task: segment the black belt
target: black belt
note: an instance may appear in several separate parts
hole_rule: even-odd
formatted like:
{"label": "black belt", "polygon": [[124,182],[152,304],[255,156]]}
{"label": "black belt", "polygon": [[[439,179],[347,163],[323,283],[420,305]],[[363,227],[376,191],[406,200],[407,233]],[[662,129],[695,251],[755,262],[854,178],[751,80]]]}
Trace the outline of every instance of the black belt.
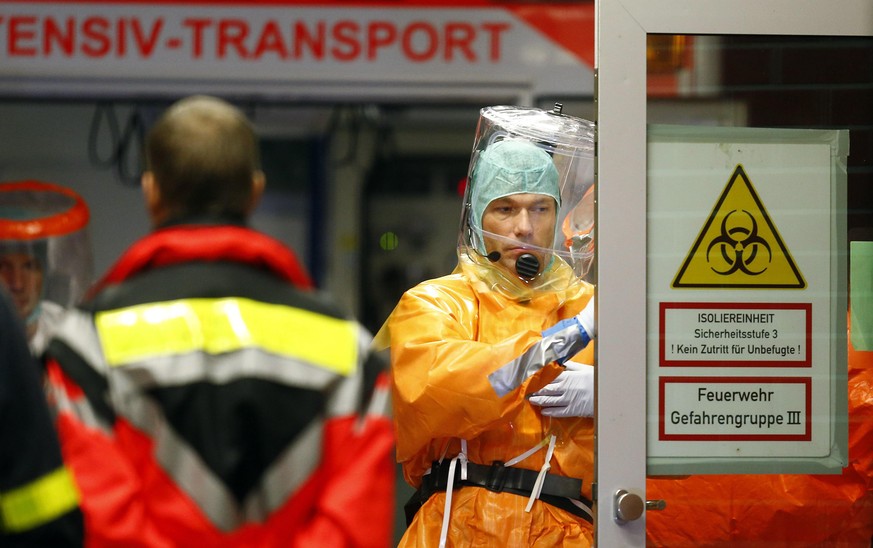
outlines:
{"label": "black belt", "polygon": [[[462,463],[456,463],[453,485],[457,488],[465,486],[482,487],[494,492],[507,492],[526,497],[530,497],[538,476],[538,471],[506,466],[501,462],[497,461],[490,465],[482,465],[470,462],[466,463],[467,479],[461,480]],[[540,495],[540,500],[568,511],[592,523],[592,517],[567,499],[572,499],[581,502],[590,508],[592,503],[581,496],[582,480],[546,473]],[[411,523],[412,518],[417,510],[433,493],[447,490],[450,460],[440,462],[434,461],[431,472],[423,476],[422,485],[406,505],[407,523]]]}

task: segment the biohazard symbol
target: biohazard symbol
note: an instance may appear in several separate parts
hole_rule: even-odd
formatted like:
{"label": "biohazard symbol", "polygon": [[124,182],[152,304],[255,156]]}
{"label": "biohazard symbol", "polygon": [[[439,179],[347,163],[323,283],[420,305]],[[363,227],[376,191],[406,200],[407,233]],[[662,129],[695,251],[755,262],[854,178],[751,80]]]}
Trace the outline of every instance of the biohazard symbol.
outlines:
{"label": "biohazard symbol", "polygon": [[[718,274],[727,276],[737,271],[753,276],[763,274],[772,259],[772,254],[769,244],[758,234],[757,223],[754,217],[748,211],[742,210],[752,225],[748,228],[741,225],[735,220],[729,223],[738,211],[731,211],[724,217],[721,227],[721,234],[710,242],[707,249],[707,261],[711,264],[715,262],[714,258],[710,256],[714,249],[720,250],[723,261],[729,266],[724,270],[719,270],[713,266],[713,270]],[[762,248],[767,254],[766,259],[761,260],[758,253]],[[761,270],[754,271],[749,268],[756,264],[762,265]]]}
{"label": "biohazard symbol", "polygon": [[672,288],[713,288],[736,289],[760,288],[801,289],[806,288],[806,283],[742,166],[738,165],[672,283]]}

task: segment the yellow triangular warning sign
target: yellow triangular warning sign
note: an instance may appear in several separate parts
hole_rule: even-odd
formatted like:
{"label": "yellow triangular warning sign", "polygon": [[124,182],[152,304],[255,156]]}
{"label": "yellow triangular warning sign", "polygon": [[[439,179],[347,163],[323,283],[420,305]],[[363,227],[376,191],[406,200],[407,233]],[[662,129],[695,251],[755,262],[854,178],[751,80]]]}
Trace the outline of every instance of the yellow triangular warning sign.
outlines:
{"label": "yellow triangular warning sign", "polygon": [[735,170],[672,283],[673,288],[771,289],[802,289],[806,287],[806,283],[744,170],[740,164]]}

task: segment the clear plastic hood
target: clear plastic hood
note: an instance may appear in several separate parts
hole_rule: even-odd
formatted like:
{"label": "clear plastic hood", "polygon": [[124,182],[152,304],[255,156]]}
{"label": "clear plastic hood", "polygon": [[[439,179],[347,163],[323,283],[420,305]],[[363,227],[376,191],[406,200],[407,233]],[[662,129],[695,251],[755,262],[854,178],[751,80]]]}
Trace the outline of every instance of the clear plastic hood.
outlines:
{"label": "clear plastic hood", "polygon": [[[577,278],[582,279],[587,275],[594,256],[593,180],[594,168],[594,123],[561,113],[559,104],[551,112],[529,107],[499,106],[483,108],[480,113],[468,174],[459,235],[459,259],[462,265],[471,263],[494,270],[491,286],[506,287],[511,291],[561,289],[569,282],[564,276],[559,283],[553,274],[563,262],[569,265]],[[507,220],[498,230],[491,226],[485,214],[489,207],[502,209]],[[536,207],[542,207],[543,200],[536,197],[547,197],[554,201],[554,214],[551,219],[539,218]],[[522,223],[533,223],[535,227],[511,227],[511,208],[519,208]],[[543,232],[545,224],[549,226],[547,235],[527,235],[533,232]]]}

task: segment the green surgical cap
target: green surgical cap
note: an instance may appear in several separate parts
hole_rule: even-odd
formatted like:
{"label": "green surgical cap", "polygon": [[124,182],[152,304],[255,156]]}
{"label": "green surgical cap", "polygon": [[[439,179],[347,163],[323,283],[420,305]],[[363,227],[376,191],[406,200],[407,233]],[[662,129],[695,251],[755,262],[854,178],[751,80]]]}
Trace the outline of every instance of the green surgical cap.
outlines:
{"label": "green surgical cap", "polygon": [[554,199],[558,208],[561,204],[557,170],[549,154],[529,141],[514,139],[506,139],[492,144],[482,152],[473,170],[471,199],[472,217],[469,221],[474,228],[481,230],[482,217],[486,208],[493,200],[514,194],[529,193],[547,195]]}

